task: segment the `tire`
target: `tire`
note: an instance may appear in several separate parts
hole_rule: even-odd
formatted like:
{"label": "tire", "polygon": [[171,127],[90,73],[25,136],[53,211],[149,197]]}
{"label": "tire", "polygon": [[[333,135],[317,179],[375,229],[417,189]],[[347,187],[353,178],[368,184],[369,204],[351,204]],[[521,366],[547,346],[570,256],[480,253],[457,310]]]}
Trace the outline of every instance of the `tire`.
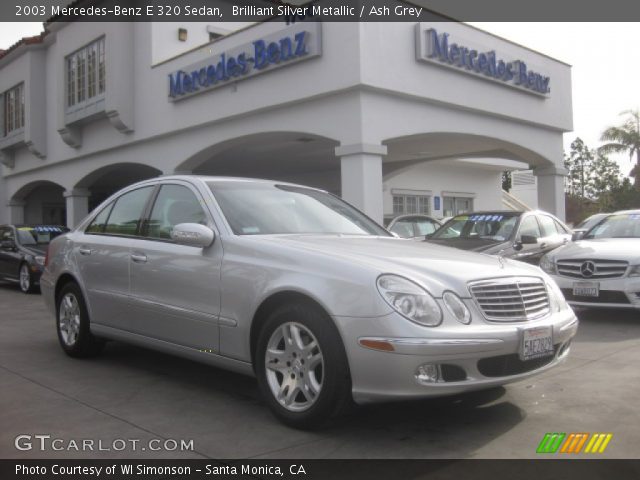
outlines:
{"label": "tire", "polygon": [[61,290],[56,300],[56,328],[60,345],[67,355],[72,357],[81,358],[94,356],[100,353],[104,347],[104,341],[93,336],[90,331],[90,324],[89,317],[85,302],[81,290],[77,284],[73,283],[68,283]]}
{"label": "tire", "polygon": [[264,323],[259,334],[255,355],[256,375],[261,393],[269,407],[278,419],[292,427],[302,429],[312,429],[320,427],[331,419],[343,413],[352,405],[351,382],[347,358],[340,335],[332,321],[325,313],[311,305],[302,303],[283,306],[273,312]]}
{"label": "tire", "polygon": [[35,290],[33,279],[29,267],[28,263],[22,263],[20,266],[18,276],[19,284],[20,288],[23,293],[28,294],[34,292]]}

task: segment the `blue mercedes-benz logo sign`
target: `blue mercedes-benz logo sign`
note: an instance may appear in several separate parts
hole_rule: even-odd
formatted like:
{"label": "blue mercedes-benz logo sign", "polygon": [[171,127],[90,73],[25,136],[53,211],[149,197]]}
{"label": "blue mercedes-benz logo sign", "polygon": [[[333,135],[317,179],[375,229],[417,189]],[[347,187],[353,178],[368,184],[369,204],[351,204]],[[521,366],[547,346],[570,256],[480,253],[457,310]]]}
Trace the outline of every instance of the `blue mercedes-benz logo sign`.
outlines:
{"label": "blue mercedes-benz logo sign", "polygon": [[580,266],[580,271],[583,277],[589,278],[590,277],[596,272],[596,266],[594,262],[590,261],[586,261]]}

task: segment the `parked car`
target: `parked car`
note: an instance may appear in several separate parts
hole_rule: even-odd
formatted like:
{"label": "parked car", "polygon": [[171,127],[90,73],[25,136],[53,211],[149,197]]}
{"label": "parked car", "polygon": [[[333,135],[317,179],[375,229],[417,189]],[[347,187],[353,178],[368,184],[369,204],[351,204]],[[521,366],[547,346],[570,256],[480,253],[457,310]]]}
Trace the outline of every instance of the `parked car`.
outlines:
{"label": "parked car", "polygon": [[589,230],[603,219],[609,215],[608,213],[598,213],[588,217],[580,223],[573,229],[572,240],[576,241],[582,238],[587,231]]}
{"label": "parked car", "polygon": [[423,239],[426,235],[431,234],[437,230],[442,224],[441,222],[427,215],[415,214],[408,214],[393,218],[387,227],[387,229],[402,238]]}
{"label": "parked car", "polygon": [[343,410],[353,400],[359,403],[446,395],[504,385],[552,368],[565,358],[579,322],[555,285],[542,270],[519,262],[394,238],[388,231],[336,196],[308,187],[258,180],[172,175],[137,183],[113,195],[71,232],[55,239],[50,245],[47,265],[41,281],[44,300],[55,317],[61,349],[73,358],[94,355],[102,349],[105,339],[124,340],[255,376],[267,404],[281,421],[296,427],[313,427]]}
{"label": "parked car", "polygon": [[30,293],[36,290],[39,285],[40,276],[44,267],[46,250],[50,241],[57,236],[68,231],[67,227],[46,225],[0,225],[0,276],[3,280],[18,283],[23,293]]}
{"label": "parked car", "polygon": [[571,230],[558,219],[550,214],[540,211],[517,212],[513,211],[484,211],[455,216],[434,233],[426,238],[428,242],[472,251],[498,255],[537,265],[541,257],[546,253],[567,243],[571,240]]}
{"label": "parked car", "polygon": [[630,210],[610,214],[589,230],[580,241],[574,242],[548,254],[541,260],[540,267],[552,276],[563,292],[570,304],[585,307],[607,307],[640,309],[640,210]]}

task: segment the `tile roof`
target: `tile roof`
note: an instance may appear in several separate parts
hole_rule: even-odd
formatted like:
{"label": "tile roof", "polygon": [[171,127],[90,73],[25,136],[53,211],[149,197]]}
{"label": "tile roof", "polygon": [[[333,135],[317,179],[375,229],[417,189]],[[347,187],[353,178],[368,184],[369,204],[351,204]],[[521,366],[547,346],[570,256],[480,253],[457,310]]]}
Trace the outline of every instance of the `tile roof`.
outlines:
{"label": "tile roof", "polygon": [[40,34],[35,36],[28,37],[24,37],[15,43],[5,50],[0,50],[0,59],[4,58],[7,55],[18,48],[22,45],[31,45],[38,44],[42,43],[44,38],[47,35],[48,31],[44,31]]}

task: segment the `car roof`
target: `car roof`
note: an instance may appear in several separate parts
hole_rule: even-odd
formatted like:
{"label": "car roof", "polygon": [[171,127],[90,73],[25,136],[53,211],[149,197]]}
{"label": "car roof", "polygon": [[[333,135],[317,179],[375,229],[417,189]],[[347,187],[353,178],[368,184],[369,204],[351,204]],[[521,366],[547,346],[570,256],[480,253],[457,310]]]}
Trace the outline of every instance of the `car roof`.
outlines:
{"label": "car roof", "polygon": [[407,214],[404,214],[393,217],[392,221],[393,220],[398,220],[406,218],[414,217],[418,217],[427,218],[433,220],[438,221],[437,219],[430,215],[425,214],[421,213],[411,213]]}
{"label": "car roof", "polygon": [[32,224],[4,224],[0,225],[0,227],[4,227],[25,228],[38,228],[42,227],[47,228],[59,228],[64,229],[69,228],[63,225],[53,224],[45,224],[36,223]]}
{"label": "car roof", "polygon": [[629,210],[623,210],[614,212],[613,214],[640,214],[640,209],[633,209]]}
{"label": "car roof", "polygon": [[451,218],[455,218],[459,216],[468,215],[489,215],[500,214],[504,215],[505,214],[520,215],[528,212],[523,211],[504,210],[486,210],[482,211],[476,211],[458,214],[451,217]]}

